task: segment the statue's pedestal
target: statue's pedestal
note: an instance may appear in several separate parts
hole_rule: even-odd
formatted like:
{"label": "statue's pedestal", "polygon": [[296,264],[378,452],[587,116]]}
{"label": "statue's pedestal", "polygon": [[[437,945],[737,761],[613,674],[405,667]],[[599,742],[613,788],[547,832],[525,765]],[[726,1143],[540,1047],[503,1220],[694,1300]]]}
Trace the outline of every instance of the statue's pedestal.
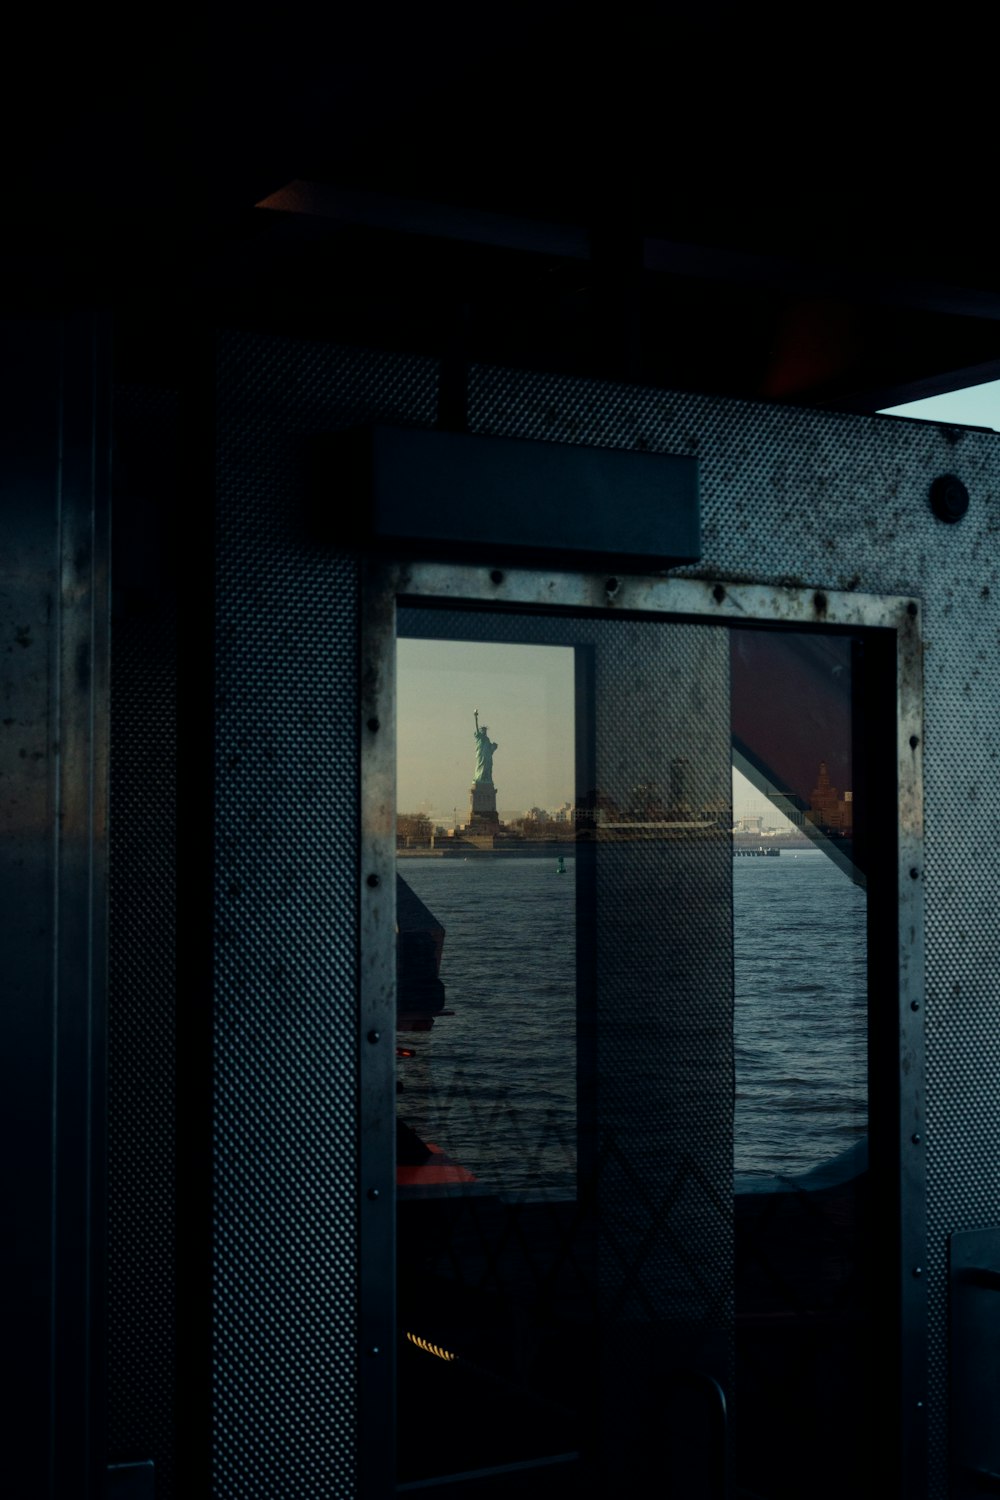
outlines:
{"label": "statue's pedestal", "polygon": [[496,804],[497,792],[493,782],[474,782],[470,790],[470,809],[469,822],[466,826],[466,831],[471,834],[491,835],[499,831],[500,824]]}

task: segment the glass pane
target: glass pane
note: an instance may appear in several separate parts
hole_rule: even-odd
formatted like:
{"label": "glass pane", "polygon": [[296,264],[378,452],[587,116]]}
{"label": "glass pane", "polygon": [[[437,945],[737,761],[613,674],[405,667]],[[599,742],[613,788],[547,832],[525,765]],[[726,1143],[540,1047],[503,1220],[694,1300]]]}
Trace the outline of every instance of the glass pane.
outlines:
{"label": "glass pane", "polygon": [[[405,640],[399,642],[398,896],[402,956],[400,1026],[407,1034],[399,1071],[401,1136],[419,1135],[437,1158],[443,1154],[433,1137],[440,1135],[465,1176],[508,1192],[573,1195],[576,1188],[576,1023],[574,825],[569,815],[573,800],[574,655],[570,648]],[[411,994],[420,934],[427,935],[440,994],[423,1008]],[[430,1167],[416,1161],[400,1181],[405,1187],[429,1185]],[[492,740],[487,712],[505,741]],[[483,719],[474,704],[485,691]]]}
{"label": "glass pane", "polygon": [[560,1299],[573,1275],[562,1252],[577,1191],[574,682],[574,654],[571,647],[402,639],[398,642],[398,965],[397,1170],[399,1241],[398,1297],[401,1332],[398,1469],[401,1483],[536,1460],[558,1465],[580,1447],[579,1412],[560,1322]]}
{"label": "glass pane", "polygon": [[473,1475],[510,1476],[519,1496],[557,1491],[613,1496],[640,1490],[654,1461],[666,1493],[714,1495],[730,1451],[738,1494],[796,1500],[807,1472],[811,1497],[863,1491],[867,1309],[866,770],[854,724],[864,644],[847,636],[777,633],[669,621],[502,615],[402,609],[398,650],[398,1477],[402,1489]]}
{"label": "glass pane", "polygon": [[799,1500],[806,1475],[811,1497],[865,1492],[867,1307],[864,1213],[868,1166],[867,1003],[867,919],[863,799],[854,794],[865,783],[852,728],[861,646],[848,638],[732,632],[734,716],[733,835],[736,1115],[734,1155],[736,1223],[736,1457],[739,1482],[766,1500]]}

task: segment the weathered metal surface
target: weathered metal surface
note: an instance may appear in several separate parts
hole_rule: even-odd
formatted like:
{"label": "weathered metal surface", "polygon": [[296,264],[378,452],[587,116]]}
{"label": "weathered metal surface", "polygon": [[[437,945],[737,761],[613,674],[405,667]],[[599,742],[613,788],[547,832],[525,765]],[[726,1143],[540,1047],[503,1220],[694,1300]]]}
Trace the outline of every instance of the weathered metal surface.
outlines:
{"label": "weathered metal surface", "polygon": [[7,1445],[4,1480],[16,1494],[95,1496],[104,1455],[98,1452],[103,1393],[101,1336],[104,1301],[104,1192],[105,896],[107,713],[108,466],[110,450],[106,344],[99,319],[5,322],[0,365],[3,512],[11,527],[0,565],[0,818],[6,855],[0,892],[0,943],[4,958],[4,1003],[0,1010],[0,1105],[5,1151],[3,1197],[18,1232],[8,1237],[8,1346],[12,1362],[5,1416],[16,1439]]}
{"label": "weathered metal surface", "polygon": [[[892,629],[898,644],[898,895],[904,920],[898,1021],[900,1085],[907,1081],[910,1117],[899,1117],[898,1146],[909,1202],[917,1204],[925,1158],[930,1187],[926,1255],[914,1237],[895,1246],[912,1337],[922,1343],[921,1315],[927,1309],[928,1382],[922,1395],[919,1362],[904,1361],[909,1429],[914,1445],[912,1494],[941,1500],[947,1479],[947,1237],[955,1229],[1000,1218],[1000,1128],[993,1065],[999,997],[993,959],[998,939],[995,856],[987,831],[999,810],[996,643],[1000,635],[1000,573],[994,543],[1000,524],[1000,439],[985,433],[720,400],[514,371],[474,369],[469,400],[470,426],[497,435],[633,447],[700,457],[703,561],[666,580],[617,575],[574,581],[566,574],[562,594],[544,573],[522,585],[499,563],[440,580],[449,598],[613,611],[638,610],[665,585],[683,617],[739,618],[755,591],[773,600],[773,624]],[[272,377],[281,362],[268,340],[246,340],[241,347],[249,384],[269,382],[275,427],[297,432],[349,425],[362,417],[364,379],[354,352],[299,345],[296,368],[328,371],[329,404],[303,412],[302,385]],[[945,471],[957,474],[970,492],[970,511],[958,526],[942,526],[927,504],[930,482]],[[912,638],[905,622],[866,614],[865,599],[917,603]],[[925,1421],[930,1435],[931,1479],[923,1484],[919,1449]],[[915,1083],[921,1036],[927,1045],[927,1090]],[[926,988],[920,983],[920,946],[926,934]],[[272,474],[279,443],[266,453],[263,466]],[[415,586],[400,577],[395,592],[405,597]],[[924,723],[920,718],[920,672],[924,674]],[[433,401],[417,421],[434,421]]]}
{"label": "weathered metal surface", "polygon": [[377,568],[363,576],[360,646],[361,689],[359,710],[361,818],[359,881],[360,925],[360,999],[357,1040],[360,1074],[360,1169],[359,1184],[361,1251],[359,1351],[364,1371],[361,1417],[361,1468],[366,1494],[389,1493],[395,1479],[395,1452],[386,1435],[393,1431],[396,1377],[395,1160],[395,1114],[385,1103],[394,1097],[396,1021],[396,648],[396,611],[394,590]]}
{"label": "weathered metal surface", "polygon": [[[341,548],[318,545],[303,523],[304,453],[317,433],[376,420],[432,424],[436,410],[435,367],[427,360],[349,352],[342,358],[322,344],[227,333],[218,348],[215,552],[215,920],[213,1036],[213,1350],[212,1493],[219,1497],[351,1497],[362,1486],[361,1448],[374,1429],[359,1430],[360,1389],[381,1357],[363,1353],[361,1302],[370,1319],[386,1320],[362,1263],[361,1226],[386,1199],[368,1200],[360,1159],[361,1042],[359,994],[361,913],[366,901],[384,927],[392,918],[392,882],[369,888],[361,860],[359,738],[369,715],[360,710],[379,685],[366,682],[360,664],[358,562]],[[385,1474],[385,1426],[374,1461]]]}
{"label": "weathered metal surface", "polygon": [[[985,1222],[1000,1222],[1000,1113],[994,1067],[1000,999],[994,952],[1000,939],[994,845],[988,831],[1000,814],[997,641],[1000,636],[1000,567],[995,544],[1000,525],[1000,436],[947,425],[811,411],[481,366],[470,371],[469,425],[472,430],[699,453],[703,554],[696,572],[703,578],[787,585],[912,598],[919,602],[924,681],[923,810],[909,798],[908,827],[923,821],[925,860],[918,890],[924,901],[925,979],[923,1019],[928,1077],[920,1149],[927,1155],[927,1252],[922,1267],[928,1317],[928,1385],[923,1407],[912,1412],[914,1429],[926,1427],[930,1478],[911,1492],[943,1500],[948,1486],[947,1242],[950,1232]],[[970,492],[970,509],[960,525],[943,526],[929,507],[930,484],[942,473],[956,474]]]}

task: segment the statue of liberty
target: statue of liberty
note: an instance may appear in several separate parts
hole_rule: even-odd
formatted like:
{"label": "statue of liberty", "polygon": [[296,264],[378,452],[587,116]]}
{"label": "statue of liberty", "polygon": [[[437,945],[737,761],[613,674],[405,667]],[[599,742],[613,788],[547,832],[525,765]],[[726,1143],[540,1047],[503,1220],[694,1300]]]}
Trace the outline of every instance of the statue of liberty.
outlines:
{"label": "statue of liberty", "polygon": [[492,774],[493,754],[498,748],[497,743],[490,741],[485,723],[480,727],[479,722],[478,709],[474,710],[475,726],[474,738],[476,743],[476,767],[474,779],[475,783],[485,783],[492,786]]}

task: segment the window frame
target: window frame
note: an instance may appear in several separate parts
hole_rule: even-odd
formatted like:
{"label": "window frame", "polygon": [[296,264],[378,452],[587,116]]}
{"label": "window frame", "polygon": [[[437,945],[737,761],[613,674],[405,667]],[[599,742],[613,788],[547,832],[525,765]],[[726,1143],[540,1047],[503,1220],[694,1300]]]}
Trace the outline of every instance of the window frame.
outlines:
{"label": "window frame", "polygon": [[[363,568],[359,745],[361,777],[359,899],[360,950],[359,1087],[360,1110],[359,1215],[360,1461],[364,1496],[394,1494],[394,1434],[395,1214],[394,1176],[396,612],[398,603],[478,609],[611,614],[725,625],[859,632],[871,645],[870,693],[864,708],[865,733],[881,746],[882,783],[874,791],[895,801],[894,827],[886,832],[878,896],[869,909],[870,993],[886,997],[876,1013],[870,1010],[873,1137],[880,1142],[879,1176],[896,1188],[879,1208],[876,1278],[894,1291],[881,1312],[886,1349],[885,1461],[896,1473],[886,1493],[920,1494],[926,1486],[926,1435],[922,1418],[927,1380],[927,1304],[922,1270],[926,1257],[923,988],[923,693],[920,607],[918,599],[706,579],[622,576],[436,563],[377,561]],[[895,754],[887,754],[887,737],[895,735]],[[892,679],[894,697],[883,688]]]}

